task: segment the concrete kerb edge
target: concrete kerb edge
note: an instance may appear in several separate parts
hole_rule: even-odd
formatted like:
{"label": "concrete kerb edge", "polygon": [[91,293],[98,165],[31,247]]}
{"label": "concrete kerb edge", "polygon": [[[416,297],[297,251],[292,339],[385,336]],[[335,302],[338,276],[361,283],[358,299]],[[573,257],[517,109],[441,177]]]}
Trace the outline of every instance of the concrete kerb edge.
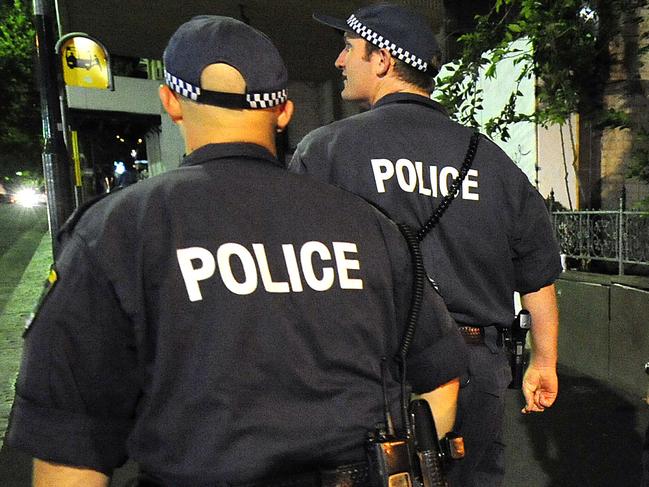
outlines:
{"label": "concrete kerb edge", "polygon": [[[49,254],[47,261],[51,262],[51,238],[49,232],[46,232],[26,268],[19,283],[14,290],[3,312],[0,316],[0,330],[9,330],[11,337],[16,339],[17,347],[22,349],[22,341],[23,323],[16,323],[16,316],[26,315],[30,313],[35,305],[40,291],[36,292],[34,302],[28,304],[18,302],[20,296],[29,291],[40,289],[42,283],[46,276],[49,265],[44,265],[43,260],[34,257]],[[19,358],[2,374],[7,378],[0,383],[0,422],[0,449],[3,444],[12,402],[13,402],[15,382],[20,364]],[[10,398],[7,402],[4,398]]]}

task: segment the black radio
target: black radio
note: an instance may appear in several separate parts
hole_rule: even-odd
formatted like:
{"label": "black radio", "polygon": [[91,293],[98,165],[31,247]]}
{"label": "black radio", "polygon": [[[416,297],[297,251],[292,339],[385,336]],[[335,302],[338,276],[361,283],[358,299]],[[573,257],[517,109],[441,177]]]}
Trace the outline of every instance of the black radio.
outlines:
{"label": "black radio", "polygon": [[451,432],[439,441],[430,407],[424,399],[417,399],[409,403],[409,417],[411,426],[404,436],[390,435],[381,427],[371,434],[368,441],[368,455],[370,477],[373,487],[448,487],[445,473],[450,463],[464,457],[464,443],[461,437]]}
{"label": "black radio", "polygon": [[373,487],[448,487],[444,473],[445,468],[449,461],[464,457],[464,447],[462,438],[454,434],[448,434],[440,442],[428,403],[421,398],[410,402],[406,384],[406,370],[408,350],[413,339],[419,316],[426,277],[421,251],[417,237],[412,229],[406,225],[398,225],[408,244],[414,269],[412,300],[405,331],[398,354],[394,358],[399,366],[402,432],[396,435],[391,415],[387,392],[388,365],[387,358],[383,358],[381,368],[384,414],[384,424],[368,435],[367,451],[370,478]]}

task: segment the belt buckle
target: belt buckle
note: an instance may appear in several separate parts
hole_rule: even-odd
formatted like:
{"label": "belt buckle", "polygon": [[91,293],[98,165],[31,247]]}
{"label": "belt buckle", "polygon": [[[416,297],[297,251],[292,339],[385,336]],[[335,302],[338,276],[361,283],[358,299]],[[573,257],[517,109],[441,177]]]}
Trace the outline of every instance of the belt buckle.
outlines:
{"label": "belt buckle", "polygon": [[482,327],[464,326],[460,326],[459,330],[464,339],[466,344],[473,345],[480,345],[484,344],[484,330]]}

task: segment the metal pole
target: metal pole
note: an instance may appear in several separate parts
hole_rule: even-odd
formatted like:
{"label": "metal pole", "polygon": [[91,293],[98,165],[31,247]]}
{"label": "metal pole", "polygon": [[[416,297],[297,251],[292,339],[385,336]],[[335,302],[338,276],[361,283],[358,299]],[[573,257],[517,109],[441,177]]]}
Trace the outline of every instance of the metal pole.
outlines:
{"label": "metal pole", "polygon": [[55,49],[55,41],[52,18],[52,6],[49,0],[34,0],[34,23],[36,31],[36,41],[39,75],[39,82],[44,144],[42,155],[43,169],[48,201],[48,215],[54,255],[56,255],[57,247],[56,236],[62,225],[72,212],[72,196],[68,155],[66,149],[63,136],[63,127],[59,102],[59,90],[57,84],[57,71]]}
{"label": "metal pole", "polygon": [[626,197],[625,192],[625,187],[623,187],[621,193],[619,200],[618,223],[618,275],[624,275],[624,233],[623,235],[624,227],[624,222],[623,222],[625,206],[625,201]]}

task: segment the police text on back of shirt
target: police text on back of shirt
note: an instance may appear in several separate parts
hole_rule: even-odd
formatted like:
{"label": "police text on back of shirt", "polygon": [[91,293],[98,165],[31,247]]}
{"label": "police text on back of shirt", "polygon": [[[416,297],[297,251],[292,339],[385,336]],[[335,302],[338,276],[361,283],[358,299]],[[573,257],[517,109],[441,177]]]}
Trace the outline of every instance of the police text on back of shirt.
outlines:
{"label": "police text on back of shirt", "polygon": [[[440,168],[432,165],[426,166],[420,161],[413,162],[405,158],[400,158],[394,164],[391,160],[384,158],[372,158],[371,164],[377,191],[379,193],[385,193],[387,184],[396,184],[402,191],[412,193],[417,192],[422,195],[434,197],[447,195],[452,182],[459,175],[459,171],[453,166],[447,166]],[[479,200],[478,187],[478,170],[470,169],[462,183],[462,187],[459,196],[465,200]]]}
{"label": "police text on back of shirt", "polygon": [[[252,243],[252,252],[242,244],[231,242],[220,245],[216,252],[216,258],[210,250],[202,247],[192,247],[177,249],[177,258],[190,302],[199,301],[203,299],[199,283],[214,276],[218,267],[220,278],[227,289],[236,295],[247,295],[253,293],[259,288],[259,278],[261,278],[261,286],[266,292],[275,293],[302,292],[305,284],[314,291],[327,291],[337,284],[340,289],[363,289],[363,279],[351,277],[349,271],[360,271],[360,260],[348,257],[348,254],[357,254],[357,244],[348,242],[333,242],[329,245],[316,241],[307,241],[297,249],[290,243],[281,245],[283,261],[269,263],[264,243]],[[271,268],[277,269],[277,266],[285,268],[289,281],[275,281],[271,273]],[[243,276],[236,277],[232,267],[233,261],[238,261],[238,265],[243,269]],[[323,264],[319,272],[314,262],[317,258]],[[328,266],[323,263],[333,260],[334,265]]]}

